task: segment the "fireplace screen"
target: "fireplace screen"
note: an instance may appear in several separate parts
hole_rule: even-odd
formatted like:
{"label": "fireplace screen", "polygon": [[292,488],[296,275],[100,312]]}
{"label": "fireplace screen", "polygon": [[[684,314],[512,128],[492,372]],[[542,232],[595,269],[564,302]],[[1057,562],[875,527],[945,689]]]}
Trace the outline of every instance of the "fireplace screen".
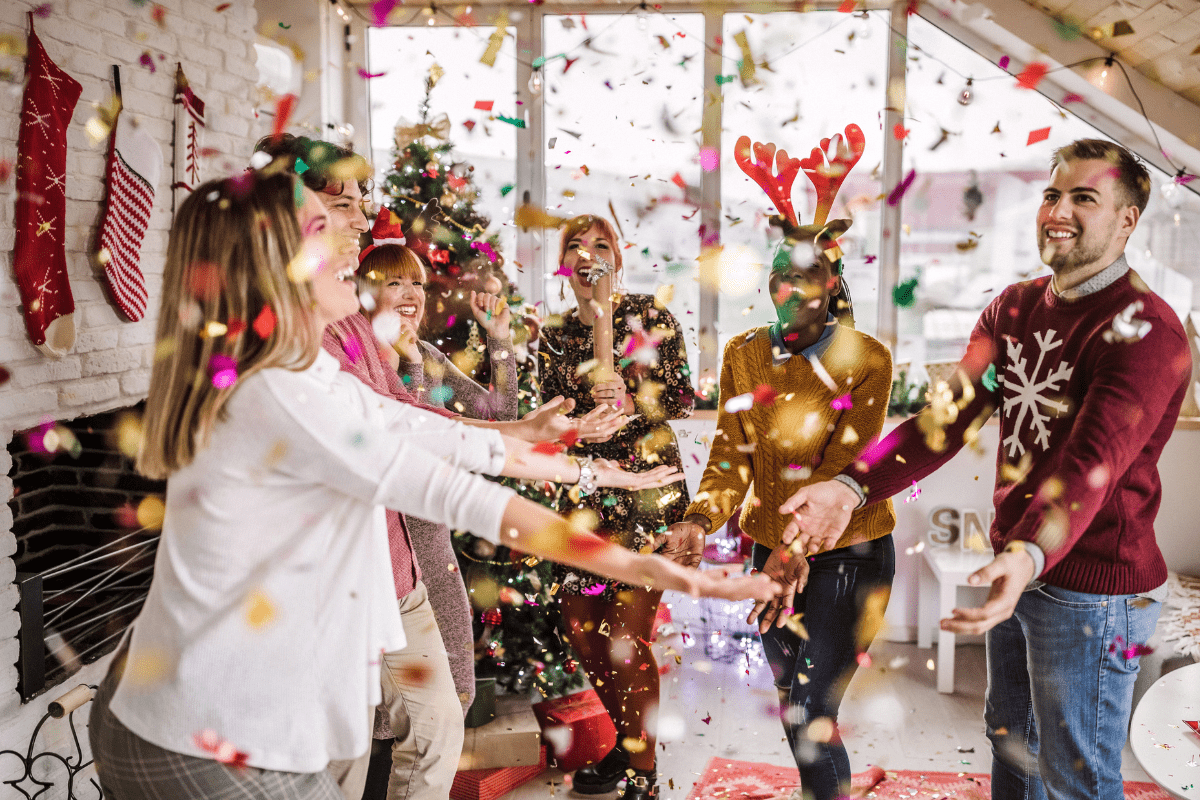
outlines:
{"label": "fireplace screen", "polygon": [[130,409],[63,422],[50,422],[15,435],[12,444],[14,497],[9,502],[14,518],[16,580],[20,591],[20,692],[25,701],[113,649],[140,609],[149,587],[161,523],[165,482],[146,479],[135,472],[132,459],[140,432],[140,406]]}

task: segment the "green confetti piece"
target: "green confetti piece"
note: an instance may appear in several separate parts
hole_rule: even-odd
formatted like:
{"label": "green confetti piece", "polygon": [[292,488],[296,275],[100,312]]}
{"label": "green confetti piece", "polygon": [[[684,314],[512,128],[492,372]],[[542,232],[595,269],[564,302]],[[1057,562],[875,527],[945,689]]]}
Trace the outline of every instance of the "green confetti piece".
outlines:
{"label": "green confetti piece", "polygon": [[623,369],[631,363],[633,362],[633,358],[622,358],[618,363],[619,368]]}
{"label": "green confetti piece", "polygon": [[498,115],[497,120],[510,124],[517,128],[524,129],[526,126],[524,120],[517,118],[511,118],[503,115]]}
{"label": "green confetti piece", "polygon": [[722,85],[726,83],[729,83],[735,80],[736,75],[718,75],[714,77],[717,85]]}
{"label": "green confetti piece", "polygon": [[1072,41],[1082,36],[1084,32],[1082,26],[1075,20],[1068,18],[1063,20],[1052,20],[1056,32],[1064,41]]}
{"label": "green confetti piece", "polygon": [[502,186],[500,190],[502,196],[505,196],[512,191],[515,187],[515,185],[511,183]]}
{"label": "green confetti piece", "polygon": [[310,169],[308,165],[301,159],[297,158],[295,162],[295,171],[297,175],[302,175]]}
{"label": "green confetti piece", "polygon": [[277,24],[279,25],[279,27],[285,30],[291,29],[292,25],[290,24],[285,24],[281,22]]}
{"label": "green confetti piece", "polygon": [[902,282],[893,288],[892,292],[893,300],[896,306],[903,308],[908,308],[914,305],[916,301],[916,292],[919,282],[918,278],[914,277]]}
{"label": "green confetti piece", "polygon": [[726,461],[719,462],[719,467],[722,469],[727,470],[731,468],[731,464]]}
{"label": "green confetti piece", "polygon": [[650,247],[646,247],[641,250],[641,255],[647,257],[648,257],[650,253]]}
{"label": "green confetti piece", "polygon": [[603,507],[611,507],[617,504],[617,498],[612,496],[607,496],[602,502]]}
{"label": "green confetti piece", "polygon": [[453,396],[453,390],[448,386],[443,385],[430,390],[429,395],[430,399],[434,402],[447,403]]}
{"label": "green confetti piece", "polygon": [[982,382],[985,388],[989,391],[995,391],[998,387],[996,367],[994,363],[991,363],[982,378]]}

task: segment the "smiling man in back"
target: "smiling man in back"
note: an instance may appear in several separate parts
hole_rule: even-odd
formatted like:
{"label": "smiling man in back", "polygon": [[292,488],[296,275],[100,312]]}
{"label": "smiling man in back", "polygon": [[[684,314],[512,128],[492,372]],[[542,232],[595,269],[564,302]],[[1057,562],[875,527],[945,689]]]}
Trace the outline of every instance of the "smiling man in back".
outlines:
{"label": "smiling man in back", "polygon": [[988,683],[985,718],[993,750],[993,798],[1118,800],[1124,796],[1120,769],[1140,649],[1153,632],[1166,591],[1167,569],[1152,529],[1162,495],[1156,462],[1175,425],[1190,375],[1190,353],[1178,316],[1128,267],[1123,250],[1149,200],[1150,181],[1146,168],[1126,149],[1102,140],[1079,140],[1057,150],[1036,219],[1040,256],[1054,274],[1009,286],[982,312],[955,379],[930,391],[930,406],[863,453],[858,462],[833,480],[803,488],[781,507],[781,513],[800,512],[788,526],[805,552],[816,552],[836,541],[855,506],[882,502],[945,464],[999,407],[1000,445],[991,537],[996,559],[969,578],[974,585],[992,584],[989,599],[979,608],[958,608],[940,627],[955,633],[987,633]]}

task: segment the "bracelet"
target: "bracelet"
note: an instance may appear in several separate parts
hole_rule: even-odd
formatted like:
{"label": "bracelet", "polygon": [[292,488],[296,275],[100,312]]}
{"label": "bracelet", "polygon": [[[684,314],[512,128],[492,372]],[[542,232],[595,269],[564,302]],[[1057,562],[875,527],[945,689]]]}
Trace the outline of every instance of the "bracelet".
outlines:
{"label": "bracelet", "polygon": [[587,496],[593,494],[597,489],[597,476],[593,466],[593,458],[590,456],[575,459],[579,470],[579,476],[576,482],[582,496]]}

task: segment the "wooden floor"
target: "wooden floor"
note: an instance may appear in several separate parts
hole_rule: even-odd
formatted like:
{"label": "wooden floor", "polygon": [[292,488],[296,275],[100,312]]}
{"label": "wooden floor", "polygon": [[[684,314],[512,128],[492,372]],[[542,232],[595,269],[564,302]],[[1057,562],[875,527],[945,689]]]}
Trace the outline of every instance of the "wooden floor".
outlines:
{"label": "wooden floor", "polygon": [[[671,670],[663,676],[658,767],[663,800],[683,800],[712,756],[785,765],[793,763],[772,705],[777,702],[769,670],[757,640],[727,635],[705,636],[717,623],[737,632],[745,627],[735,621],[737,608],[720,601],[698,601],[677,595],[663,598],[671,602],[676,632],[657,643],[661,663],[672,663]],[[933,666],[936,650],[877,640],[870,650],[871,666],[860,669],[851,683],[838,719],[854,773],[876,764],[887,769],[990,773],[991,755],[982,720],[986,675],[983,645],[960,645],[956,650],[956,692],[950,696],[936,692]],[[507,800],[540,800],[550,795],[582,797],[569,792],[559,771],[553,769],[505,796]],[[1122,770],[1126,780],[1148,781],[1126,746]],[[683,654],[683,664],[675,667],[672,658],[661,658],[666,646]]]}

